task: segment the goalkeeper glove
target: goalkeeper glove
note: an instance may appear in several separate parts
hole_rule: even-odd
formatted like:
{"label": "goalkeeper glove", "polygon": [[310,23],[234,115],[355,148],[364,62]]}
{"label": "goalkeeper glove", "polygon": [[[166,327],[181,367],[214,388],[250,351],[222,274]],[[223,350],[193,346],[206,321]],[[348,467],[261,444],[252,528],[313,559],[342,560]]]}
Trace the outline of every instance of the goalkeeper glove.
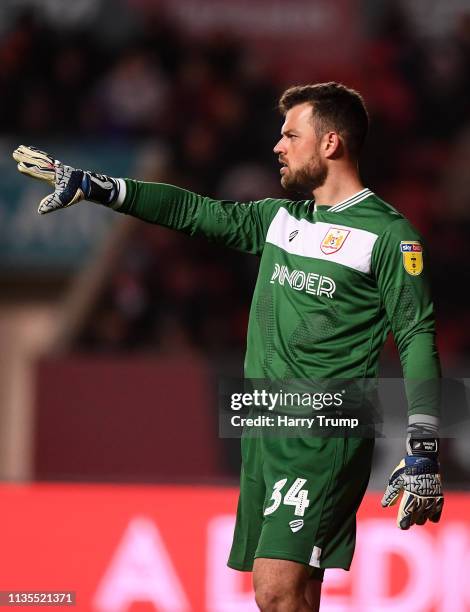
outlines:
{"label": "goalkeeper glove", "polygon": [[21,145],[13,153],[13,157],[18,163],[18,170],[22,173],[47,182],[54,187],[54,192],[42,199],[38,208],[38,214],[44,214],[70,206],[85,199],[115,208],[119,207],[125,197],[125,182],[121,179],[115,179],[107,176],[73,168],[64,164],[47,153],[30,146]]}
{"label": "goalkeeper glove", "polygon": [[407,455],[394,470],[390,477],[389,482],[382,500],[382,506],[386,507],[394,505],[403,491],[403,494],[397,516],[397,527],[405,530],[414,524],[422,525],[428,520],[437,523],[440,518],[444,502],[438,459],[438,440],[429,438],[408,438],[407,443]]}

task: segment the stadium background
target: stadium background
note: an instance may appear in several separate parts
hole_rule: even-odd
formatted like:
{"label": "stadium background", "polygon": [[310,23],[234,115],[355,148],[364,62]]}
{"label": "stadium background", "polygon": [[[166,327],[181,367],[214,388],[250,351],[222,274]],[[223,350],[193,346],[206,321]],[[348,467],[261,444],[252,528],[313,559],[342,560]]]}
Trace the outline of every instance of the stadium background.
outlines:
{"label": "stadium background", "polygon": [[[445,377],[466,377],[469,370],[470,318],[466,302],[470,225],[470,13],[465,1],[294,0],[288,4],[264,0],[30,0],[3,0],[0,6],[1,157],[0,212],[0,475],[1,533],[0,590],[76,590],[80,610],[185,610],[222,612],[255,609],[248,579],[224,567],[233,522],[239,461],[238,442],[217,437],[217,380],[241,374],[249,302],[258,260],[111,213],[89,203],[43,218],[34,212],[45,188],[16,174],[10,151],[20,143],[37,145],[69,163],[114,175],[174,183],[201,193],[227,199],[253,199],[279,195],[278,164],[271,151],[281,127],[274,103],[283,88],[293,83],[340,80],[363,92],[373,124],[361,167],[365,183],[405,214],[428,239],[437,312],[438,340]],[[444,439],[442,453],[448,500],[442,524],[400,534],[394,526],[394,512],[379,509],[379,491],[402,450],[402,435],[379,441],[369,495],[360,513],[358,550],[352,573],[330,572],[325,581],[324,611],[381,610],[470,611],[470,589],[465,578],[470,562],[470,456],[468,420],[463,419],[457,435]],[[390,340],[383,353],[382,375],[400,376],[397,353]]]}

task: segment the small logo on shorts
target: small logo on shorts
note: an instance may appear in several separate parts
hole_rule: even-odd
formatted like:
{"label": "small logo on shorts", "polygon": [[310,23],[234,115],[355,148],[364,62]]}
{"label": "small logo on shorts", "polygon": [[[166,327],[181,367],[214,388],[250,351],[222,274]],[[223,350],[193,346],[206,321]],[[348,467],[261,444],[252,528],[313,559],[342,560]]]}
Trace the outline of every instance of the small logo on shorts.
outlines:
{"label": "small logo on shorts", "polygon": [[298,235],[299,231],[300,230],[295,230],[289,234],[289,242],[290,242]]}
{"label": "small logo on shorts", "polygon": [[298,520],[293,520],[289,522],[289,525],[293,533],[297,532],[302,529],[304,525],[304,521],[301,519],[296,519]]}

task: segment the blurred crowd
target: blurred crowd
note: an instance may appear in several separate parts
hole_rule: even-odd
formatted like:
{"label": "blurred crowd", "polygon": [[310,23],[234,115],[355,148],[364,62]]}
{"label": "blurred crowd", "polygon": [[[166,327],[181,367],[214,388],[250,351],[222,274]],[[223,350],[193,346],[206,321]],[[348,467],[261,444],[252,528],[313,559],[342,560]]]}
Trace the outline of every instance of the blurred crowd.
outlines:
{"label": "blurred crowd", "polygon": [[[245,200],[281,195],[273,146],[279,134],[280,120],[275,108],[278,95],[289,84],[288,76],[253,60],[241,42],[221,32],[203,40],[187,36],[159,13],[142,14],[133,38],[120,47],[103,42],[96,30],[55,31],[31,14],[20,15],[0,40],[0,80],[2,87],[0,131],[35,143],[35,137],[98,138],[112,142],[142,142],[142,154],[136,162],[135,178],[170,182],[200,193],[226,199]],[[460,17],[446,38],[427,40],[416,36],[397,6],[384,13],[372,33],[364,33],[360,62],[336,73],[314,74],[307,80],[340,80],[359,89],[366,99],[372,122],[369,138],[361,168],[367,185],[404,213],[427,238],[431,253],[433,282],[438,314],[439,347],[447,363],[459,363],[470,351],[470,314],[461,298],[469,272],[468,241],[470,230],[470,13]],[[77,341],[77,347],[102,351],[117,350],[203,351],[212,354],[243,350],[250,298],[256,274],[257,260],[158,228],[140,224],[133,229],[114,269]]]}

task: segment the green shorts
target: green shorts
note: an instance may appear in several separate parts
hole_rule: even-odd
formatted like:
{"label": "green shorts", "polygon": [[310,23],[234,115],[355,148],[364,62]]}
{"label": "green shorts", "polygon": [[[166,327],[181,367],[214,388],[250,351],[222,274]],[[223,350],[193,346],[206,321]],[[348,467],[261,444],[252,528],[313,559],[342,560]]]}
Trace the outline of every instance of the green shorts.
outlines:
{"label": "green shorts", "polygon": [[313,577],[321,579],[325,568],[338,568],[349,569],[354,552],[356,528],[356,513],[364,495],[369,479],[374,443],[374,439],[348,438],[272,438],[262,437],[242,438],[242,463],[239,499],[234,537],[228,563],[229,568],[251,572],[255,558],[270,558],[296,561],[312,568]]}

